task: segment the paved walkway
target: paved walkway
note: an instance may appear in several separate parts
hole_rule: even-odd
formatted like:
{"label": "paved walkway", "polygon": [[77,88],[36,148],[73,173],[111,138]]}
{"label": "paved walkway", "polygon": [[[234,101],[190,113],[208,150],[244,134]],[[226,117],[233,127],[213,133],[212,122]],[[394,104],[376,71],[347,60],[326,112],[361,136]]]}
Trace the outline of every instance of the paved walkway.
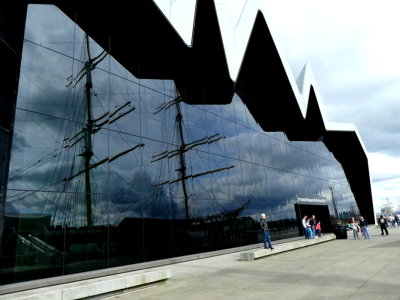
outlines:
{"label": "paved walkway", "polygon": [[371,240],[353,240],[351,232],[348,232],[348,239],[336,240],[256,260],[252,262],[239,260],[239,253],[230,254],[165,266],[171,269],[173,275],[166,283],[145,288],[121,295],[107,298],[112,300],[147,299],[177,300],[198,299],[204,300],[215,299],[308,299],[312,300],[323,299],[386,299],[400,299],[400,228],[389,229],[389,236],[381,236],[378,228],[370,225]]}

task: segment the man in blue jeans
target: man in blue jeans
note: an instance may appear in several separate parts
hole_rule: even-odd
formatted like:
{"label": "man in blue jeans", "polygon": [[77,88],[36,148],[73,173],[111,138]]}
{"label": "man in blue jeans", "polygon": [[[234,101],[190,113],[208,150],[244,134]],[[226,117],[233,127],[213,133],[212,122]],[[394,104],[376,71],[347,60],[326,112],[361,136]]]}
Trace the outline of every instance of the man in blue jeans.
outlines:
{"label": "man in blue jeans", "polygon": [[[266,215],[267,214],[263,213],[259,216],[261,216],[260,225],[261,231],[262,229],[264,248],[266,249],[270,248],[271,250],[275,249],[272,247],[271,238],[270,236],[268,224],[266,219]],[[267,245],[268,243],[268,247]]]}
{"label": "man in blue jeans", "polygon": [[362,229],[363,235],[364,235],[364,239],[370,239],[370,236],[368,230],[368,226],[367,228],[368,224],[367,221],[361,216],[360,215],[359,221],[359,225]]}

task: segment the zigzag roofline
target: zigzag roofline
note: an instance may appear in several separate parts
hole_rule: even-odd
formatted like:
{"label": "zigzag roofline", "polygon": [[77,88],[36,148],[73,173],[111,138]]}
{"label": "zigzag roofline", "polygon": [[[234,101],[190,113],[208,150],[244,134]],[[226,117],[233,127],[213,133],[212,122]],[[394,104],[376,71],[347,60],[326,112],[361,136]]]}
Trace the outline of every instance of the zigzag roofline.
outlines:
{"label": "zigzag roofline", "polygon": [[[354,124],[328,122],[320,103],[321,97],[318,90],[315,78],[309,63],[305,65],[296,82],[287,62],[281,52],[270,30],[262,10],[258,10],[255,14],[251,29],[245,30],[246,34],[240,37],[246,44],[240,59],[240,67],[234,85],[234,91],[239,94],[257,121],[265,131],[284,131],[291,140],[322,140],[328,148],[342,165],[350,184],[362,214],[373,220],[373,205],[367,155],[365,147]],[[229,52],[226,40],[222,37],[219,45],[223,50],[224,55],[223,59],[227,62],[227,73],[232,74],[232,65],[226,57],[233,57]],[[266,99],[275,99],[274,95],[282,95],[282,91],[286,92],[283,97],[284,106],[266,101]],[[200,14],[205,14],[201,10],[197,9],[200,1],[197,1],[195,18],[198,19]],[[215,30],[221,34],[220,20],[218,18]],[[193,37],[199,29],[194,26]],[[265,75],[272,66],[273,71],[266,76]],[[271,64],[268,60],[275,60],[275,64]],[[276,75],[278,80],[272,80]],[[260,65],[265,66],[262,70]]]}
{"label": "zigzag roofline", "polygon": [[[257,15],[260,14],[267,24],[267,17],[268,15],[263,6],[252,10],[245,4],[235,27],[240,29],[242,34],[240,36],[235,33],[235,44],[232,48],[226,45],[230,42],[225,37],[235,31],[224,23],[221,19],[221,10],[213,2],[217,12],[218,31],[222,34],[222,44],[226,58],[227,64],[231,78],[236,83],[240,72],[240,66],[236,72],[232,66],[236,64],[241,66],[244,60],[248,43],[256,22]],[[328,122],[326,115],[321,104],[321,98],[311,65],[307,62],[295,81],[288,63],[280,49],[279,44],[275,38],[273,33],[271,33],[276,49],[279,54],[281,61],[287,75],[303,117],[306,118],[311,90],[313,88],[318,104],[319,109],[324,125],[325,129],[332,131],[343,131],[343,127],[348,131],[354,131],[359,139],[365,153],[367,153],[365,147],[355,126],[355,125],[348,123]],[[192,28],[188,34],[182,35],[182,28],[175,25],[175,20],[168,16],[165,5],[162,5],[162,0],[154,0],[154,2],[182,39],[186,42],[189,48],[193,46],[193,40],[195,28],[195,22],[197,10],[198,0],[191,2],[193,3],[185,2],[186,7],[191,11],[185,16],[186,20],[185,29]],[[246,16],[253,19],[253,22],[243,21],[242,16]],[[240,53],[239,56],[232,54],[236,50]],[[229,32],[223,36],[222,31]],[[187,43],[189,39],[192,43]]]}
{"label": "zigzag roofline", "polygon": [[[243,62],[249,40],[255,24],[255,20],[259,13],[268,23],[266,15],[265,8],[261,7],[254,10],[249,9],[247,5],[244,6],[235,28],[233,28],[221,20],[223,12],[214,3],[217,13],[218,29],[222,37],[222,44],[226,58],[228,68],[231,79],[236,82],[240,72],[240,67]],[[297,84],[300,78],[302,85],[296,84],[289,65],[281,51],[278,42],[274,37],[274,33],[270,33],[285,70],[303,116],[305,119],[308,105],[308,100],[311,85],[316,89],[316,82],[310,64],[307,62],[298,77]],[[180,27],[176,22],[176,18],[171,18],[171,14],[174,15],[171,11],[172,3],[170,7],[169,16],[167,10],[167,5],[162,5],[163,0],[154,0],[154,1],[165,17],[183,40],[186,42],[189,47],[193,47],[193,38],[195,29],[196,9],[196,1],[189,3],[185,2],[186,6],[189,6],[190,13],[185,15],[186,23],[180,23]],[[229,41],[226,37],[231,35],[236,37],[234,41]],[[242,35],[235,34],[239,27]],[[243,21],[242,16],[247,16],[246,21]],[[192,28],[189,35],[188,28]],[[192,43],[187,43],[189,39]],[[187,15],[192,16],[189,19]],[[320,99],[319,95],[317,98]]]}
{"label": "zigzag roofline", "polygon": [[[252,32],[256,22],[257,15],[260,14],[267,24],[265,8],[261,7],[256,10],[251,11],[245,4],[238,21],[235,27],[241,27],[242,35],[235,39],[235,45],[232,47],[227,46],[228,42],[222,33],[222,31],[233,33],[233,27],[230,31],[227,25],[222,29],[221,13],[218,13],[217,6],[218,29],[221,33],[223,46],[230,75],[235,83],[240,73],[240,66],[237,72],[232,65],[237,64],[241,66],[244,60],[248,43]],[[285,69],[287,76],[301,112],[304,119],[306,118],[311,89],[313,88],[317,100],[320,113],[323,120],[324,127],[326,128],[328,123],[326,116],[321,105],[321,98],[312,69],[308,61],[298,76],[296,84],[290,68],[275,38],[273,33],[271,33],[276,49],[279,54],[282,64]],[[159,9],[163,12],[164,17],[169,20],[171,25],[184,41],[192,40],[188,47],[193,47],[194,26],[197,12],[196,7],[199,3],[185,3],[192,11],[188,14],[191,18],[191,22],[187,21],[186,25],[185,29],[192,28],[189,34],[182,35],[182,28],[174,25],[174,19],[171,19],[166,10],[166,6],[163,6],[161,0],[154,0]],[[339,130],[343,127],[338,123],[330,123],[329,130]],[[246,22],[241,19],[244,14],[253,18],[253,22]],[[236,56],[231,53],[238,49],[240,55]],[[356,131],[356,126],[352,125],[353,131]],[[187,16],[186,17],[187,20],[190,20]],[[239,61],[231,61],[235,59]],[[251,23],[253,25],[247,25]],[[358,131],[357,136],[359,137]]]}
{"label": "zigzag roofline", "polygon": [[[168,49],[153,49],[148,52],[145,45],[143,51],[138,51],[142,61],[131,63],[119,53],[113,53],[114,57],[136,76],[140,78],[163,78],[175,80],[181,89],[186,101],[192,104],[221,104],[230,103],[234,92],[238,92],[237,86],[246,63],[246,56],[254,55],[248,52],[252,34],[265,24],[261,30],[265,36],[269,36],[270,42],[267,48],[276,53],[274,58],[279,60],[279,68],[283,68],[282,76],[285,83],[284,89],[290,89],[292,94],[286,104],[291,106],[290,110],[295,114],[296,125],[306,119],[310,101],[311,87],[316,94],[318,113],[326,124],[326,118],[321,109],[319,92],[310,65],[306,64],[304,69],[301,88],[298,86],[289,66],[270,30],[262,10],[252,11],[245,6],[243,15],[251,15],[254,19],[251,26],[249,22],[241,22],[237,25],[248,35],[238,37],[237,42],[245,45],[241,51],[240,64],[236,79],[232,80],[230,76],[230,62],[227,58],[232,50],[226,46],[227,42],[221,32],[219,16],[213,0],[196,1],[192,22],[191,46],[186,44],[179,31],[157,5],[161,1],[154,1],[152,9],[148,1],[139,8],[145,9],[153,15],[159,14],[159,21],[153,25],[163,24],[162,30],[149,30],[149,36],[154,32],[161,31],[159,35],[155,35],[153,39],[157,39],[161,36],[171,38],[171,43],[176,51],[176,60]],[[94,38],[104,49],[108,48],[109,38],[103,35],[114,33],[108,28],[101,33],[102,27],[94,26],[96,22],[93,16],[89,17],[88,14],[97,15],[99,19],[106,14],[112,14],[114,9],[96,14],[96,7],[88,9],[76,0],[71,1],[67,4],[61,0],[26,0],[27,3],[53,3],[60,8],[71,18],[73,13],[78,24]],[[194,78],[190,82],[190,86],[181,84],[195,75],[193,73],[200,73],[202,77],[212,76],[210,80],[203,81],[200,86]],[[273,130],[287,131],[287,126],[282,126],[281,130],[275,126],[271,128],[262,126],[266,131]],[[172,64],[162,63],[155,58],[161,56],[162,61],[167,61],[166,55],[172,60]],[[275,86],[271,86],[268,94],[280,93]],[[210,60],[209,55],[217,56]],[[152,59],[146,59],[144,53]],[[201,61],[191,63],[193,59]],[[111,36],[119,37],[118,33]],[[152,64],[149,60],[156,60]],[[210,41],[211,31],[213,36]],[[225,86],[219,83],[225,82]],[[162,55],[161,51],[167,54]],[[248,24],[248,29],[244,27]],[[213,96],[217,93],[217,97]]]}

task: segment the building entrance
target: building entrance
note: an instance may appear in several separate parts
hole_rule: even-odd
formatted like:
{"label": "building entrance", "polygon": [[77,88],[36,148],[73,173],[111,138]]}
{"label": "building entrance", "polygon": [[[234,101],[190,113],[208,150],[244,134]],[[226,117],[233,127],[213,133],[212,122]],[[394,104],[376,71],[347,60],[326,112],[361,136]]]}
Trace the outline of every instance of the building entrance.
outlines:
{"label": "building entrance", "polygon": [[297,219],[300,220],[299,225],[299,236],[303,235],[303,229],[301,221],[305,214],[309,217],[310,217],[315,214],[316,219],[321,222],[321,229],[322,233],[332,232],[332,227],[331,220],[329,212],[328,205],[320,205],[300,204],[294,204],[295,208],[296,214]]}

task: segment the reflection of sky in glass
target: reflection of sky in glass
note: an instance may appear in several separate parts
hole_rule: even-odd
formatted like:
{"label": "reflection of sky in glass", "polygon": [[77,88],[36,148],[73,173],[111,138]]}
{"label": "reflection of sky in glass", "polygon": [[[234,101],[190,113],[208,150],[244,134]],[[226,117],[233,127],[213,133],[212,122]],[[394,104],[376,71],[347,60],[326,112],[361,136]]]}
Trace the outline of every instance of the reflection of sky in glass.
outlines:
{"label": "reflection of sky in glass", "polygon": [[[246,204],[241,214],[255,217],[262,211],[268,211],[271,219],[295,218],[294,205],[298,194],[327,199],[331,214],[333,213],[331,188],[333,186],[339,212],[346,212],[356,205],[341,167],[321,142],[289,142],[283,133],[264,133],[236,94],[231,104],[216,106],[195,106],[172,102],[177,94],[172,80],[139,80],[125,70],[111,57],[107,56],[92,72],[93,88],[91,93],[93,118],[97,119],[107,113],[97,124],[130,111],[113,122],[105,122],[92,137],[93,150],[92,165],[99,164],[91,169],[91,180],[94,221],[96,225],[110,224],[117,225],[125,218],[184,218],[186,196],[188,198],[190,217],[200,217],[236,209]],[[48,18],[28,18],[21,73],[7,204],[7,212],[52,214],[54,224],[85,225],[85,184],[83,176],[73,176],[83,170],[84,142],[78,141],[87,122],[84,90],[85,76],[73,87],[77,81],[68,86],[72,78],[77,79],[87,57],[83,33],[52,6],[31,6],[29,13],[42,15]],[[182,166],[178,150],[183,140],[187,147],[183,157],[186,169],[184,184],[187,192],[185,196],[179,170]],[[92,40],[90,46],[92,57],[101,54],[102,50]],[[177,120],[177,109],[182,112],[182,139]],[[111,113],[121,108],[112,118]],[[48,30],[50,22],[55,29]],[[117,157],[127,149],[131,150]]]}

